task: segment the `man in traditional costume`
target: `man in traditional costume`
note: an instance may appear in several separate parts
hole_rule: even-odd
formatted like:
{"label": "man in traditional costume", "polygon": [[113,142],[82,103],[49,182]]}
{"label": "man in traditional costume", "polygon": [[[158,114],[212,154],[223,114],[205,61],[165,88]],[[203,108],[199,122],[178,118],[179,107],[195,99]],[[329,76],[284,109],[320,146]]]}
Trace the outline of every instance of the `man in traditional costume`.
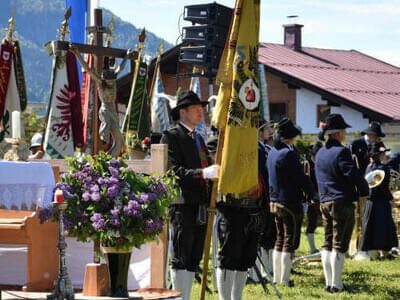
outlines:
{"label": "man in traditional costume", "polygon": [[302,201],[304,192],[313,198],[315,192],[309,177],[304,174],[304,168],[300,162],[300,158],[298,152],[294,147],[295,137],[301,133],[299,129],[287,118],[283,118],[278,124],[277,135],[274,141],[274,146],[269,153],[267,161],[269,180],[269,193],[271,204],[271,211],[275,216],[275,220],[277,235],[273,253],[273,276],[274,282],[282,284],[291,287],[295,285],[290,279],[292,263],[292,257],[295,250],[299,247],[300,239],[301,226],[303,215],[303,210]]}
{"label": "man in traditional costume", "polygon": [[181,191],[177,201],[171,204],[169,211],[172,227],[172,236],[173,250],[171,272],[171,278],[173,289],[181,291],[184,300],[189,300],[194,277],[202,257],[206,232],[206,209],[209,203],[209,181],[218,178],[219,165],[212,165],[206,146],[200,134],[196,132],[195,127],[201,122],[203,115],[203,107],[209,103],[201,100],[193,91],[184,91],[179,94],[176,107],[171,112],[172,119],[177,122],[176,126],[163,133],[160,143],[168,145],[168,156],[169,168],[174,171],[179,180],[179,184]]}
{"label": "man in traditional costume", "polygon": [[315,169],[325,234],[324,242],[321,253],[322,262],[325,279],[325,291],[333,293],[351,290],[342,283],[342,276],[345,254],[348,248],[355,221],[355,207],[353,202],[358,201],[359,196],[363,197],[368,195],[369,191],[368,185],[360,171],[353,162],[350,150],[341,144],[345,140],[346,130],[349,126],[340,114],[332,114],[327,117],[325,126],[323,127],[322,136],[328,134],[328,140],[325,145],[319,151],[316,158],[316,169]]}

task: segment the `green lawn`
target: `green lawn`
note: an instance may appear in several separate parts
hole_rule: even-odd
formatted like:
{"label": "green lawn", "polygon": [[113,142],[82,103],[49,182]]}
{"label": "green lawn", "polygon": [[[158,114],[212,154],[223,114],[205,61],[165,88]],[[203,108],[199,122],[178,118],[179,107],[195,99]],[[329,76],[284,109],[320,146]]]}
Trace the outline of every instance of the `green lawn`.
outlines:
{"label": "green lawn", "polygon": [[[357,294],[337,293],[339,294],[329,294],[323,291],[325,282],[321,265],[300,265],[295,267],[296,271],[301,272],[301,275],[291,275],[295,283],[295,288],[286,288],[278,286],[278,288],[282,294],[282,299],[297,299],[301,300],[314,299],[349,299],[362,300],[366,299],[385,300],[400,300],[400,258],[397,257],[394,261],[378,261],[362,262],[346,259],[345,264],[343,278],[345,283],[357,290]],[[273,291],[271,286],[268,286],[269,292],[268,297],[264,292],[260,284],[247,284],[244,291],[243,300],[262,299],[277,299]],[[300,247],[295,256],[300,256],[308,252],[308,244],[305,236],[303,233]],[[316,243],[318,247],[322,244],[323,234],[323,227],[318,227],[316,234]],[[191,298],[193,300],[199,299],[200,284],[195,283],[193,287]],[[206,300],[218,300],[217,292],[212,294],[206,294]],[[212,275],[210,270],[208,278],[210,289],[212,286]]]}

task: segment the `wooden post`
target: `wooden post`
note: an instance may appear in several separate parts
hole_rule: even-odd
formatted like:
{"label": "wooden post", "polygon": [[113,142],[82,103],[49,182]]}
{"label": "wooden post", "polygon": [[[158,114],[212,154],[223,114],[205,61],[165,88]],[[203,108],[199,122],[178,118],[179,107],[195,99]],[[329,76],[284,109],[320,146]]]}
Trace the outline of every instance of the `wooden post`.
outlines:
{"label": "wooden post", "polygon": [[[159,236],[158,242],[153,242],[151,246],[151,255],[150,253],[151,269],[150,286],[153,288],[166,288],[166,281],[165,275],[167,271],[167,262],[168,240],[168,224],[165,224],[162,232]],[[164,144],[156,144],[151,146],[151,165],[152,173],[161,174],[166,173],[168,166],[168,146]]]}
{"label": "wooden post", "polygon": [[[100,142],[98,130],[99,130],[99,120],[98,116],[99,106],[99,99],[98,90],[97,87],[94,91],[94,106],[93,113],[94,111],[93,121],[94,119],[92,131],[93,137],[92,154],[97,154],[100,149]],[[98,75],[102,73],[103,64],[102,59],[103,58],[100,54],[94,55],[94,63],[95,71]],[[94,12],[95,27],[102,26],[103,22],[102,17],[102,9],[95,9]],[[102,47],[103,45],[103,32],[96,31],[94,38],[94,45]]]}
{"label": "wooden post", "polygon": [[[214,182],[211,196],[210,205],[208,212],[207,228],[205,242],[203,260],[203,267],[201,283],[200,292],[200,300],[205,300],[205,290],[207,282],[208,265],[209,259],[211,238],[213,230],[213,225],[216,207],[216,201],[217,193],[218,181]],[[224,130],[220,130],[217,147],[215,164],[219,165],[221,164],[224,139],[225,131]]]}

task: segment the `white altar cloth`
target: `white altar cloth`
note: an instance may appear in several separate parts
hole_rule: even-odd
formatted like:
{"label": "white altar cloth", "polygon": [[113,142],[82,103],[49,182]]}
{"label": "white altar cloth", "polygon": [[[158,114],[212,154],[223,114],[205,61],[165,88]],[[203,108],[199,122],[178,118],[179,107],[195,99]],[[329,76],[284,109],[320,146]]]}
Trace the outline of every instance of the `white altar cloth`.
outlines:
{"label": "white altar cloth", "polygon": [[[19,245],[2,245],[0,247],[0,284],[7,285],[25,285],[27,276],[26,274],[27,266],[27,247]],[[66,253],[66,260],[68,273],[74,288],[82,288],[83,284],[86,264],[93,262],[93,243],[85,243],[77,242],[75,238],[65,238],[68,246]],[[150,254],[151,244],[145,244],[139,249],[134,248],[131,257],[128,279],[128,289],[133,290],[150,286]]]}
{"label": "white altar cloth", "polygon": [[55,185],[54,175],[51,165],[46,162],[18,162],[0,161],[0,207],[4,207],[7,209],[21,209],[24,203],[28,210],[33,206],[44,207],[48,206],[52,200],[52,192]]}

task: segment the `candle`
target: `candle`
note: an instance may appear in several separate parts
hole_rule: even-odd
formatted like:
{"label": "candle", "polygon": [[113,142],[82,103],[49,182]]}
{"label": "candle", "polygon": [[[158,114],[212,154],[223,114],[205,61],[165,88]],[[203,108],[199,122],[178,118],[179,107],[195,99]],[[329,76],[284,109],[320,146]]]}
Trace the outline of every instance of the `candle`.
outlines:
{"label": "candle", "polygon": [[20,112],[18,111],[13,111],[12,114],[12,138],[16,139],[20,139],[21,137],[21,121]]}
{"label": "candle", "polygon": [[64,201],[63,192],[61,190],[57,189],[55,192],[55,197],[54,202],[56,202],[58,204],[62,204]]}

